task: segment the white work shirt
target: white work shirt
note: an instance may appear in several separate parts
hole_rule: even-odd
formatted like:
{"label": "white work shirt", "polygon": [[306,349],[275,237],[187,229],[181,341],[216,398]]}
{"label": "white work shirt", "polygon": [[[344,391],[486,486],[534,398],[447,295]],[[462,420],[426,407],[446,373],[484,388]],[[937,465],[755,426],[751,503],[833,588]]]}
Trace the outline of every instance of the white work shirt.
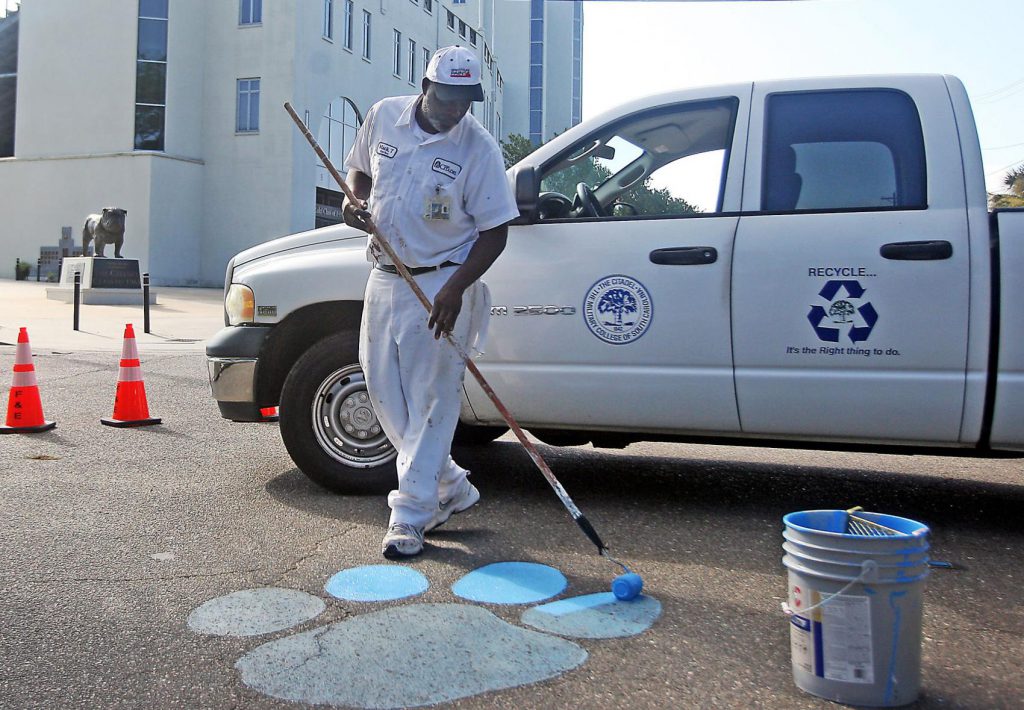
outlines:
{"label": "white work shirt", "polygon": [[[370,108],[347,157],[345,170],[356,169],[372,178],[369,209],[378,228],[408,267],[436,266],[447,261],[464,263],[480,232],[503,225],[519,215],[514,196],[507,179],[501,152],[496,141],[470,113],[448,132],[429,134],[415,120],[416,95],[382,99]],[[368,248],[368,260],[373,258]]]}

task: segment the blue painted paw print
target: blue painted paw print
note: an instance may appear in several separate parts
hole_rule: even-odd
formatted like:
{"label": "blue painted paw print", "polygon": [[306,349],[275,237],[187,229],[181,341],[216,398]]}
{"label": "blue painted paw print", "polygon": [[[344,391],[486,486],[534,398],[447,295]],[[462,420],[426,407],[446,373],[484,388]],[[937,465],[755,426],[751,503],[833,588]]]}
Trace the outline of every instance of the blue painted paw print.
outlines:
{"label": "blue painted paw print", "polygon": [[[533,563],[503,561],[471,571],[451,586],[454,595],[469,602],[500,605],[529,605],[520,618],[524,627],[508,623],[480,605],[460,603],[419,603],[390,607],[264,643],[242,656],[235,664],[245,685],[273,697],[299,702],[369,708],[424,706],[554,678],[585,663],[587,651],[569,638],[601,639],[636,635],[648,629],[661,613],[659,601],[644,594],[631,601],[618,601],[611,592],[564,598],[537,605],[564,592],[568,581],[557,569]],[[232,636],[256,636],[285,630],[316,618],[327,608],[323,599],[297,590],[275,588],[243,590],[207,601],[191,613],[187,624],[196,633]],[[354,602],[383,602],[415,597],[429,589],[428,579],[417,571],[400,565],[374,565],[341,570],[328,581],[324,590],[333,597]]]}

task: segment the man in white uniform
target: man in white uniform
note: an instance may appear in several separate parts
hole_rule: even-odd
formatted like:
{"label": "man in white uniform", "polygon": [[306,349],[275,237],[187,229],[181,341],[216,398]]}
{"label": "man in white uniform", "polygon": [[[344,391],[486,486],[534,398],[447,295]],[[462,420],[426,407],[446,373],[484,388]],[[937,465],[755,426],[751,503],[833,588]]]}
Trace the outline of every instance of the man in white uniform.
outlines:
{"label": "man in white uniform", "polygon": [[519,215],[498,144],[468,112],[472,101],[483,101],[479,59],[468,49],[456,46],[439,49],[432,57],[422,80],[420,95],[384,99],[370,108],[346,161],[347,182],[363,204],[344,203],[345,222],[365,230],[367,210],[434,306],[429,315],[377,245],[370,242],[367,257],[375,263],[366,287],[360,344],[360,359],[372,403],[386,434],[397,449],[398,489],[389,494],[390,524],[382,543],[382,554],[390,559],[414,556],[423,550],[423,534],[477,503],[480,494],[449,454],[458,415],[465,363],[441,334],[449,333],[468,350],[478,328],[469,311],[486,314],[487,294],[479,279],[505,248],[508,222]]}

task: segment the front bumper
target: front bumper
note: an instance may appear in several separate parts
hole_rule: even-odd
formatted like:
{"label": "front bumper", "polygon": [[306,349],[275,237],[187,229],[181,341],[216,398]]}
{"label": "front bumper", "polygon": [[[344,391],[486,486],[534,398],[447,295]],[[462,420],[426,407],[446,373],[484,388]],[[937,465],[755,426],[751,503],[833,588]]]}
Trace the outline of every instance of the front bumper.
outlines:
{"label": "front bumper", "polygon": [[224,328],[208,341],[206,349],[209,381],[212,393],[224,418],[236,421],[259,421],[263,418],[259,411],[261,406],[256,400],[256,392],[260,351],[265,340],[272,329],[268,327],[244,326],[231,326]]}

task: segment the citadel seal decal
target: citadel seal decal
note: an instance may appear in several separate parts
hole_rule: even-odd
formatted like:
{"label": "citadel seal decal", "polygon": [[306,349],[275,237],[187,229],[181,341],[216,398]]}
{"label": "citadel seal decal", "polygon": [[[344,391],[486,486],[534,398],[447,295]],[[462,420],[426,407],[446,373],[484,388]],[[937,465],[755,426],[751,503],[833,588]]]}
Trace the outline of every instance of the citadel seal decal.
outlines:
{"label": "citadel seal decal", "polygon": [[647,289],[637,280],[629,276],[616,274],[604,277],[593,285],[587,292],[583,305],[583,315],[588,328],[596,337],[604,342],[615,345],[627,344],[636,341],[648,330],[653,318],[653,302]]}

